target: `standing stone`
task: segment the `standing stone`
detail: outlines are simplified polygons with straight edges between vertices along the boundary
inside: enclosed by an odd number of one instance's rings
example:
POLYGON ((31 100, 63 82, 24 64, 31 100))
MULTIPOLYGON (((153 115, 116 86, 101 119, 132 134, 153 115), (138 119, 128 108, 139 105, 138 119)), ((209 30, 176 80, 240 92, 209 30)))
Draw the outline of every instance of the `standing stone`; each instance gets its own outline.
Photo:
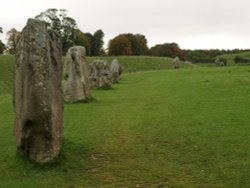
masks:
POLYGON ((90 78, 91 80, 91 86, 95 88, 110 88, 112 84, 112 82, 110 72, 109 64, 104 60, 95 60, 90 64, 91 74, 90 78))
POLYGON ((74 46, 69 49, 66 56, 66 60, 64 68, 64 80, 66 81, 64 85, 64 100, 68 102, 87 101, 91 96, 90 92, 89 73, 85 57, 86 51, 84 47, 80 46, 74 46))
POLYGON ((59 153, 61 145, 61 141, 63 130, 63 99, 61 87, 61 45, 59 37, 53 32, 47 30, 47 25, 45 22, 32 19, 29 19, 25 27, 22 32, 17 48, 17 53, 16 62, 14 66, 14 91, 13 98, 15 113, 16 114, 14 131, 15 135, 17 151, 21 154, 28 157, 33 160, 40 163, 45 163, 54 159, 59 153))
POLYGON ((173 65, 174 69, 176 69, 180 68, 180 61, 179 57, 175 57, 173 60, 173 65))
POLYGON ((216 58, 215 61, 215 65, 218 66, 227 66, 227 60, 223 58, 219 59, 221 58, 216 58))
POLYGON ((119 63, 117 59, 114 59, 111 64, 110 68, 111 76, 112 83, 117 83, 120 79, 121 74, 122 72, 122 68, 119 63))
POLYGON ((216 66, 220 66, 221 62, 219 58, 216 58, 215 60, 215 64, 216 66))

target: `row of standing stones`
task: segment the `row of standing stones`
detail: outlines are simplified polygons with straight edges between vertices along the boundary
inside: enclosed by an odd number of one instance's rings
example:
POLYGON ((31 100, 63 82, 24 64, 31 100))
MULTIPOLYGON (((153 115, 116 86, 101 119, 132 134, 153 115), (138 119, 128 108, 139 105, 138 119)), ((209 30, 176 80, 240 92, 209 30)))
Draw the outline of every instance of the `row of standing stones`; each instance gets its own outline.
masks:
POLYGON ((66 58, 63 74, 64 82, 65 80, 64 87, 64 100, 68 102, 72 102, 85 101, 89 100, 91 96, 90 89, 93 88, 111 88, 112 83, 116 83, 120 80, 120 76, 122 72, 122 69, 117 59, 114 59, 110 65, 104 60, 96 60, 89 64, 86 61, 86 51, 84 47, 80 46, 74 46, 69 49, 67 53, 66 58))
POLYGON ((14 129, 17 151, 20 154, 27 157, 32 160, 39 163, 46 163, 52 161, 60 152, 64 123, 63 119, 64 107, 64 101, 73 102, 87 100, 91 97, 90 88, 111 87, 112 83, 118 82, 122 70, 117 60, 112 61, 111 66, 105 61, 95 61, 88 65, 85 58, 85 48, 78 46, 70 48, 67 53, 63 74, 65 82, 63 92, 61 86, 62 65, 61 62, 61 43, 59 37, 54 31, 48 30, 45 22, 32 19, 29 19, 22 32, 17 48, 16 62, 14 66, 14 81, 13 102, 15 114, 15 124, 14 129))

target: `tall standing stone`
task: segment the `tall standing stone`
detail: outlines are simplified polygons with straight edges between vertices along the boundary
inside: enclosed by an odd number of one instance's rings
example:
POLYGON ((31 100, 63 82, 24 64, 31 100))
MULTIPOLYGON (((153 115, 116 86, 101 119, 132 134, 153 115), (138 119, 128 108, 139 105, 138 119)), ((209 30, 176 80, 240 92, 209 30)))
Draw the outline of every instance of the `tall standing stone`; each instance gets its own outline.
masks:
POLYGON ((110 67, 111 77, 112 83, 116 83, 120 80, 120 76, 122 72, 122 68, 119 63, 117 59, 114 59, 111 63, 110 67))
POLYGON ((90 65, 91 72, 90 76, 91 82, 91 86, 94 88, 110 88, 112 84, 112 82, 110 72, 110 68, 108 62, 104 60, 94 60, 90 65))
POLYGON ((85 57, 86 51, 84 47, 80 46, 76 46, 69 48, 69 49, 66 56, 66 60, 64 68, 64 80, 66 81, 64 84, 64 100, 70 102, 85 101, 89 99, 91 97, 90 90, 89 73, 85 57))
POLYGON ((59 37, 53 32, 47 30, 47 25, 45 22, 32 19, 29 19, 25 27, 22 32, 17 48, 17 53, 16 62, 14 66, 14 92, 13 97, 14 107, 16 115, 14 133, 15 133, 16 145, 18 153, 28 157, 36 162, 43 163, 51 161, 59 154, 63 130, 63 99, 61 87, 61 45, 59 37))

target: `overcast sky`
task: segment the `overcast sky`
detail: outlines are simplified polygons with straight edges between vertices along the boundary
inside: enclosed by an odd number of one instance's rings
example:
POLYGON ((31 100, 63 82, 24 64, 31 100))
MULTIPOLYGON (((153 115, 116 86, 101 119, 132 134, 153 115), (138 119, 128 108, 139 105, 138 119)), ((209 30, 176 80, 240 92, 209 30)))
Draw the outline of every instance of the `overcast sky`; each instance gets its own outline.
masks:
MULTIPOLYGON (((33 17, 49 8, 68 9, 68 15, 76 20, 79 28, 84 32, 94 32, 99 29, 103 30, 105 34, 105 43, 120 33, 140 33, 146 36, 150 47, 156 44, 168 42, 176 42, 184 49, 199 49, 222 48, 226 49, 239 48, 250 48, 250 0, 6 0, 0 2, 0 25, 5 33, 13 27, 20 31, 24 27, 28 18, 33 17)), ((6 40, 6 36, 1 33, 0 39, 6 40)))

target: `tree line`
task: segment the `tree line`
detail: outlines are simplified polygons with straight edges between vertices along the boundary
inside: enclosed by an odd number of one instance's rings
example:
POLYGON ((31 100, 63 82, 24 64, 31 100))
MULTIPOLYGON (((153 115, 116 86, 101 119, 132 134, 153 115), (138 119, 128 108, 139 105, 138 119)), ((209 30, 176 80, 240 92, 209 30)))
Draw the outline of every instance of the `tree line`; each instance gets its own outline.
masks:
MULTIPOLYGON (((153 56, 172 57, 170 58, 178 57, 182 60, 203 63, 214 62, 217 56, 225 54, 238 53, 243 52, 250 51, 249 49, 245 50, 240 49, 228 50, 211 49, 209 50, 187 50, 181 49, 177 43, 173 42, 169 43, 157 44, 153 47, 149 48, 147 44, 147 39, 144 35, 140 34, 136 34, 128 33, 119 34, 109 41, 107 49, 104 49, 104 43, 103 39, 104 37, 104 33, 100 28, 92 34, 88 32, 84 32, 79 29, 75 20, 67 15, 67 10, 63 9, 48 9, 35 17, 35 19, 44 21, 48 23, 48 28, 57 32, 61 39, 62 43, 62 51, 64 55, 69 48, 76 45, 80 45, 86 47, 86 54, 89 56, 95 56, 110 55, 114 56, 123 55, 144 55, 153 56)), ((7 42, 6 46, 0 39, 0 55, 5 51, 10 54, 15 54, 16 50, 17 43, 19 39, 21 33, 14 28, 7 32, 7 42)), ((4 32, 0 26, 0 28, 0 34, 4 32)))
MULTIPOLYGON (((0 54, 4 53, 3 52, 6 48, 4 43, 0 40, 0 54)), ((4 33, 3 32, 3 30, 1 26, 0 28, 0 34, 4 33)))
MULTIPOLYGON (((103 47, 104 41, 103 43, 104 32, 100 29, 92 34, 88 32, 84 33, 79 29, 75 20, 67 15, 67 10, 63 9, 57 10, 59 9, 48 9, 35 17, 35 19, 47 22, 48 29, 53 30, 60 36, 62 44, 62 51, 64 55, 69 48, 76 45, 80 45, 85 46, 87 55, 91 55, 96 56, 105 54, 103 47)), ((5 49, 8 54, 15 54, 17 45, 21 32, 16 30, 17 29, 13 28, 7 32, 7 43, 5 47, 4 43, 0 50, 2 54, 5 49)), ((1 40, 0 43, 1 46, 1 40)))

